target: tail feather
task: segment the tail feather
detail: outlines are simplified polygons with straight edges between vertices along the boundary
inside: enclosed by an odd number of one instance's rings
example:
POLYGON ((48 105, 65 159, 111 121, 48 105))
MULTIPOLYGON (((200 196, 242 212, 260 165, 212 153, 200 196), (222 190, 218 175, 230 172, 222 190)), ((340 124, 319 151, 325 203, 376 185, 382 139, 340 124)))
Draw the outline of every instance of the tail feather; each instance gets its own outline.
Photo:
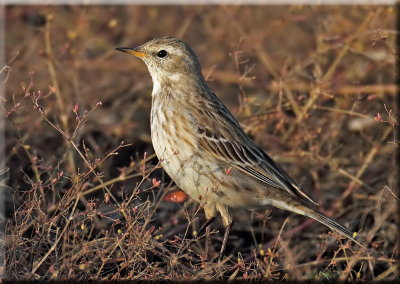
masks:
POLYGON ((367 248, 363 245, 353 237, 353 232, 352 232, 348 229, 332 219, 321 213, 316 211, 313 211, 310 213, 303 214, 325 225, 334 231, 346 237, 354 242, 360 246, 364 248, 367 248))
POLYGON ((323 224, 328 227, 332 230, 346 237, 354 242, 360 246, 366 249, 367 248, 363 245, 353 237, 353 233, 348 229, 340 224, 329 217, 315 210, 299 204, 298 202, 293 202, 293 205, 289 205, 289 203, 275 200, 268 200, 268 205, 272 205, 272 206, 293 212, 302 215, 309 217, 323 224))

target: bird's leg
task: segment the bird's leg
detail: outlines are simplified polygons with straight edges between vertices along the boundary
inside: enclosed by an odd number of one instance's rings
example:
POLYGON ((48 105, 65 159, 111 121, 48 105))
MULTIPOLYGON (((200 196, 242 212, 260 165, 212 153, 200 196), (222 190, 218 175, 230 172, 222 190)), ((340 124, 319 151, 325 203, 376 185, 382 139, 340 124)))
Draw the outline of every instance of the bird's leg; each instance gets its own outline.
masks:
MULTIPOLYGON (((208 237, 209 231, 209 226, 215 219, 215 217, 211 217, 211 218, 206 221, 206 222, 199 230, 196 234, 196 236, 200 236, 206 229, 206 234, 208 237)), ((187 244, 179 251, 182 253, 184 253, 195 241, 194 239, 190 239, 187 244)), ((206 254, 207 256, 207 253, 206 254)))
POLYGON ((209 238, 210 228, 211 223, 215 220, 215 218, 214 216, 207 220, 207 221, 200 229, 198 235, 199 236, 205 231, 206 240, 205 245, 205 259, 207 259, 208 258, 209 250, 210 236, 209 238))
POLYGON ((208 260, 210 240, 210 235, 209 237, 210 231, 210 226, 207 226, 206 229, 206 234, 205 232, 206 237, 205 242, 205 257, 204 255, 205 260, 208 260))
POLYGON ((204 210, 207 221, 199 231, 200 232, 202 233, 204 230, 205 228, 206 232, 206 236, 205 251, 205 259, 208 259, 210 244, 210 239, 209 235, 210 231, 210 227, 209 225, 215 220, 216 208, 214 204, 210 203, 204 205, 204 210))
POLYGON ((202 234, 204 231, 205 229, 207 233, 208 228, 209 230, 209 226, 215 219, 214 215, 213 217, 212 217, 208 219, 207 220, 205 224, 200 228, 197 234, 198 236, 202 234))
MULTIPOLYGON (((208 230, 209 226, 215 219, 215 206, 210 204, 205 206, 204 207, 205 213, 207 221, 206 222, 199 230, 196 234, 197 238, 199 236, 206 230, 207 236, 209 231, 208 230)), ((195 240, 194 239, 190 239, 185 246, 181 249, 179 251, 183 253, 193 244, 195 240)), ((206 257, 208 253, 206 251, 206 257)))
POLYGON ((233 222, 232 224, 232 222, 225 227, 225 231, 223 240, 219 255, 218 262, 220 262, 222 258, 226 247, 227 241, 229 237, 230 232, 231 232, 233 222))
POLYGON ((228 209, 225 205, 219 204, 217 204, 216 207, 219 212, 220 212, 225 229, 224 237, 223 240, 219 255, 218 261, 221 261, 222 258, 225 250, 228 238, 232 228, 232 224, 233 224, 232 218, 228 211, 228 209))

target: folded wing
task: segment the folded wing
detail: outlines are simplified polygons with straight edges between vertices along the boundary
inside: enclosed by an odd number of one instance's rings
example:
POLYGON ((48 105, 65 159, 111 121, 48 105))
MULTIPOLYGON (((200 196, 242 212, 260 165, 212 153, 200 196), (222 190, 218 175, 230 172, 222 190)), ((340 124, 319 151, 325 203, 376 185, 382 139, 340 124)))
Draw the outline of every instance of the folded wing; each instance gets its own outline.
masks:
MULTIPOLYGON (((210 153, 215 157, 227 163, 231 166, 252 177, 270 186, 286 191, 290 195, 295 196, 308 203, 319 205, 314 201, 290 178, 288 174, 252 141, 244 132, 239 124, 215 95, 216 99, 211 107, 215 107, 217 111, 207 111, 208 117, 213 121, 218 121, 220 126, 222 121, 224 126, 217 129, 214 128, 210 129, 214 124, 209 121, 206 123, 197 122, 199 138, 199 146, 210 153)), ((202 111, 204 116, 204 109, 202 111)))

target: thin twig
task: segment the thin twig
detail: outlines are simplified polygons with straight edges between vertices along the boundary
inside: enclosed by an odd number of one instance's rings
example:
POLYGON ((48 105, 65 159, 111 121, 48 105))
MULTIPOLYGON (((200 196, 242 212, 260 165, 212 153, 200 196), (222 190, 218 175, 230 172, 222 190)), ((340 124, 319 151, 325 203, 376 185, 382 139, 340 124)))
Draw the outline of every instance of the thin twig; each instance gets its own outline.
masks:
POLYGON ((75 197, 75 202, 73 206, 72 210, 66 223, 64 226, 63 230, 56 240, 52 246, 39 262, 31 271, 31 274, 34 274, 37 270, 49 256, 56 248, 59 242, 64 235, 64 234, 69 226, 69 225, 74 218, 73 217, 74 214, 79 200, 81 196, 81 193, 78 193, 76 199, 75 197))

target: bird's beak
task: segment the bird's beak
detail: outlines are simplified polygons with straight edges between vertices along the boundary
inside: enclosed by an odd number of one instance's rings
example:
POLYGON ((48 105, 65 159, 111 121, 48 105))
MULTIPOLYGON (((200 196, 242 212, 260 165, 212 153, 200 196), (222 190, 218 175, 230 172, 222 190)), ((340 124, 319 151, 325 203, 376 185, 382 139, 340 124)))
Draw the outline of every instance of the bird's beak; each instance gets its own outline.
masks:
POLYGON ((124 47, 120 48, 116 48, 116 50, 130 54, 134 55, 140 58, 143 58, 147 56, 147 54, 140 51, 136 48, 127 48, 124 47))

